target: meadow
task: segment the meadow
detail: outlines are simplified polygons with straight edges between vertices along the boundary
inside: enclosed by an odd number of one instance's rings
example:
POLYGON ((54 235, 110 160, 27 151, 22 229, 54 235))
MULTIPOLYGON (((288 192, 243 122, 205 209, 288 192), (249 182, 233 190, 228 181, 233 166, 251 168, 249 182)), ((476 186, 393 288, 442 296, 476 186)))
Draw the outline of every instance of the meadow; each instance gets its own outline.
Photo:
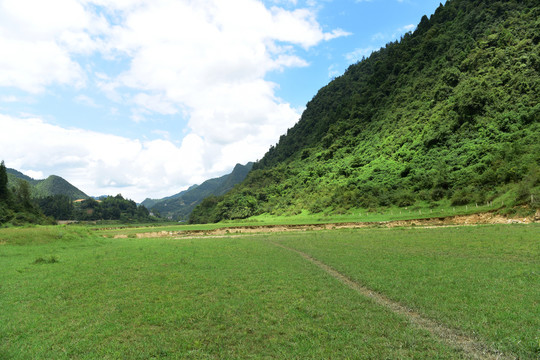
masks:
POLYGON ((408 317, 378 303, 356 291, 302 256, 299 251, 328 265, 348 278, 456 332, 473 338, 488 349, 501 352, 508 358, 534 359, 538 357, 540 320, 538 314, 540 249, 538 224, 439 228, 411 228, 316 231, 199 238, 168 237, 147 239, 102 237, 108 232, 81 226, 60 226, 0 229, 0 359, 58 359, 307 359, 385 359, 444 359, 471 358, 471 354, 410 321, 408 317))

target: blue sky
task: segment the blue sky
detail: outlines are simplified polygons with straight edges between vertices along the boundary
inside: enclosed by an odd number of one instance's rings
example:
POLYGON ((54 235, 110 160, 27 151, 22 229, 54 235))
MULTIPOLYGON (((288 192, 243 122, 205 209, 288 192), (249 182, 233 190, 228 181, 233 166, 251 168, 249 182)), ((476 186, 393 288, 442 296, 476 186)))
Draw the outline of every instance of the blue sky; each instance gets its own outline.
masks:
POLYGON ((341 75, 348 66, 414 28, 424 14, 431 15, 439 5, 439 1, 423 0, 207 0, 201 1, 161 0, 0 0, 0 95, 0 156, 8 167, 15 168, 35 178, 44 178, 51 174, 60 175, 90 195, 117 194, 140 201, 147 197, 158 198, 174 194, 194 184, 229 172, 235 164, 257 160, 298 120, 307 102, 334 77, 341 75))

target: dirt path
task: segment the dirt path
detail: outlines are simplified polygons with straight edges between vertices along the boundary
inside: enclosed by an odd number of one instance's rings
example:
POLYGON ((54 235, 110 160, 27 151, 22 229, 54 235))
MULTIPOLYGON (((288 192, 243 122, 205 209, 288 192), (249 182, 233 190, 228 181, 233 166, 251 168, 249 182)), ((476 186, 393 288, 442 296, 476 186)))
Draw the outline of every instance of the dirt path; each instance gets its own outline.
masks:
MULTIPOLYGON (((138 238, 178 237, 223 236, 234 234, 244 234, 267 233, 297 231, 310 231, 340 229, 353 229, 375 227, 391 228, 396 227, 408 227, 412 226, 429 227, 459 226, 468 225, 491 224, 507 224, 516 223, 527 224, 539 221, 540 213, 534 216, 518 218, 509 218, 496 214, 487 212, 469 215, 462 215, 421 219, 402 220, 375 222, 358 222, 315 224, 291 225, 252 225, 229 227, 225 227, 212 230, 200 230, 166 231, 138 233, 134 236, 138 238)), ((127 234, 118 234, 113 238, 128 238, 127 234)))
POLYGON ((412 324, 417 327, 427 331, 440 340, 445 343, 464 352, 467 357, 474 359, 515 359, 496 350, 491 349, 485 344, 458 331, 424 317, 420 314, 388 298, 382 294, 378 293, 367 288, 324 263, 298 250, 270 241, 276 246, 298 254, 350 288, 362 295, 371 299, 379 305, 389 309, 393 312, 406 318, 412 324))

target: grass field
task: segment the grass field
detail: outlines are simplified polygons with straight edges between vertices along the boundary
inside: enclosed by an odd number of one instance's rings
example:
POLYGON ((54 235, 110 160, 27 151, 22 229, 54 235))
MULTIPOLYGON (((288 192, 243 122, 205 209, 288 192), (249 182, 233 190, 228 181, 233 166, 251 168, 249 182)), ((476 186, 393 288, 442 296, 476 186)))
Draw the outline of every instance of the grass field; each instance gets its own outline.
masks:
POLYGON ((388 358, 443 359, 468 358, 469 354, 454 348, 427 331, 410 323, 407 318, 355 292, 293 251, 275 245, 280 244, 307 253, 356 281, 440 323, 476 338, 490 347, 524 359, 533 359, 539 356, 539 301, 540 229, 539 225, 506 226, 426 229, 375 229, 266 234, 254 236, 190 239, 159 238, 151 239, 115 239, 99 237, 95 231, 82 227, 49 227, 0 230, 0 359, 147 359, 151 358, 214 359, 344 359, 348 358, 379 359, 388 358))
POLYGON ((540 228, 536 226, 502 226, 463 227, 432 229, 372 229, 361 231, 341 231, 338 236, 331 233, 315 233, 308 237, 288 234, 280 236, 279 242, 309 254, 362 284, 424 314, 430 318, 470 334, 476 334, 494 348, 525 358, 535 358, 539 355, 540 315, 540 228))

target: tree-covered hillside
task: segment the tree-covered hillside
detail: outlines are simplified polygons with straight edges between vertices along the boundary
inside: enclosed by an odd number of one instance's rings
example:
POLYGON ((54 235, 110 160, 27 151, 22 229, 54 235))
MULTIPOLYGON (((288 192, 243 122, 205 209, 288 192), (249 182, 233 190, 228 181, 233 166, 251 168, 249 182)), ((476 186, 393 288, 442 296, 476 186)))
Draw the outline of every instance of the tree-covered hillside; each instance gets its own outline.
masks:
POLYGON ((189 188, 178 193, 164 198, 159 199, 155 199, 147 198, 140 204, 142 205, 149 209, 158 203, 163 201, 175 199, 182 196, 183 194, 196 188, 199 185, 193 185, 189 187, 189 188))
POLYGON ((84 199, 89 198, 86 194, 61 177, 54 175, 52 175, 45 179, 41 180, 36 180, 14 169, 9 169, 8 167, 7 172, 10 186, 16 186, 18 179, 24 180, 30 185, 31 197, 36 198, 43 198, 58 195, 64 195, 70 198, 71 200, 84 199))
POLYGON ((23 173, 21 178, 17 178, 10 183, 10 179, 13 175, 13 171, 8 172, 3 160, 0 163, 0 226, 7 224, 19 225, 28 223, 41 224, 52 223, 51 219, 46 218, 40 209, 31 198, 31 187, 30 182, 25 179, 23 173))
POLYGON ((231 173, 218 178, 210 179, 197 186, 193 186, 189 189, 171 197, 156 201, 148 208, 164 217, 170 218, 176 220, 183 220, 188 219, 193 209, 205 198, 211 196, 220 196, 228 192, 237 184, 244 180, 254 164, 250 162, 245 165, 237 164, 231 173))
POLYGON ((540 6, 537 1, 450 0, 430 17, 424 16, 413 33, 406 34, 399 42, 390 43, 369 57, 349 67, 345 74, 324 86, 308 104, 298 123, 257 163, 244 182, 224 197, 209 199, 194 211, 191 222, 203 222, 245 217, 262 213, 291 214, 305 210, 339 212, 354 208, 374 208, 384 206, 408 206, 421 201, 435 203, 445 201, 457 204, 484 202, 506 193, 512 193, 517 203, 539 198, 540 145, 540 6))
POLYGON ((136 204, 133 200, 125 199, 119 194, 115 196, 106 196, 98 201, 91 198, 59 176, 52 175, 44 180, 35 180, 14 169, 7 169, 3 161, 0 164, 0 226, 5 224, 20 225, 31 223, 42 224, 53 223, 57 220, 73 220, 84 221, 111 220, 123 222, 154 222, 159 220, 156 216, 151 216, 146 207, 136 204))

